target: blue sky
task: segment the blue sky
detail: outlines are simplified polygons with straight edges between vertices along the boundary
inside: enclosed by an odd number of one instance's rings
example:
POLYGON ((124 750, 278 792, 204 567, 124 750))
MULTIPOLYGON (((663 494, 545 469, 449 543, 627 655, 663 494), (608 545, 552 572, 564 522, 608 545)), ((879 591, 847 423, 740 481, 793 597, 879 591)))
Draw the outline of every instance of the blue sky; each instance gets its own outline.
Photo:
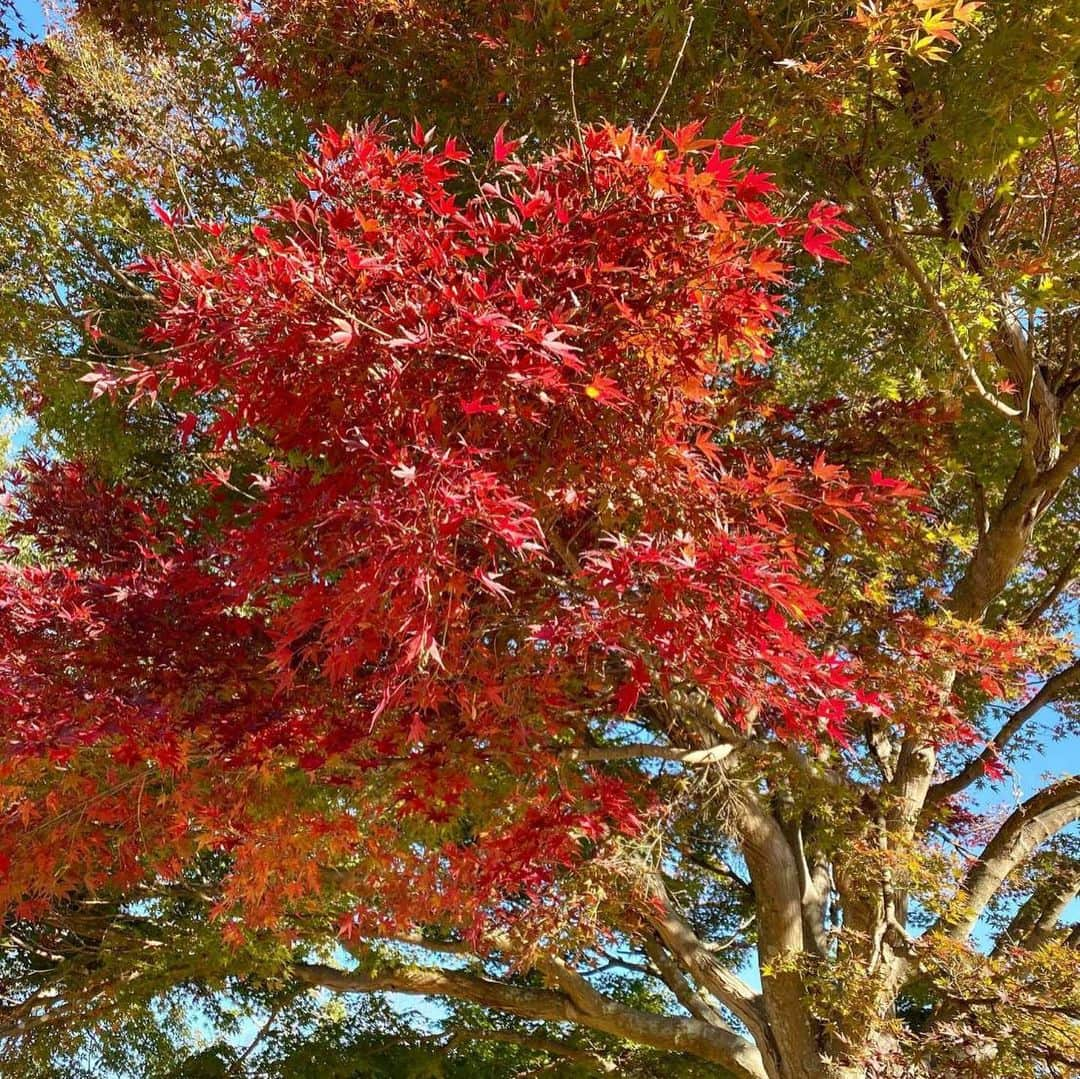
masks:
POLYGON ((45 18, 42 5, 34 0, 16 0, 14 7, 17 18, 21 21, 27 32, 34 35, 40 34, 44 26, 45 18))

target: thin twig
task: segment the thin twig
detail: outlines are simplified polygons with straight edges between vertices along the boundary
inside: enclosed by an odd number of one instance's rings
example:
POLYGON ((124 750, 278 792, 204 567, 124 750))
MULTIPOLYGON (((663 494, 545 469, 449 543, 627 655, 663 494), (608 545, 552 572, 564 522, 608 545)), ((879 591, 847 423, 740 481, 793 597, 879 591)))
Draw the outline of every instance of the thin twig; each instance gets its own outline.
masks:
POLYGON ((659 100, 644 127, 644 131, 648 131, 659 113, 671 89, 675 77, 682 62, 694 22, 695 17, 692 13, 689 18, 683 41, 669 77, 659 100))
POLYGON ((231 1070, 234 1075, 243 1075, 242 1067, 245 1061, 264 1037, 284 1007, 284 1003, 279 1003, 273 1008, 265 1022, 243 1051, 234 1061, 231 1070))
POLYGON ((572 59, 570 65, 570 97, 575 130, 578 140, 582 155, 582 161, 587 177, 591 186, 591 174, 589 160, 584 140, 577 106, 575 78, 576 59, 572 59))

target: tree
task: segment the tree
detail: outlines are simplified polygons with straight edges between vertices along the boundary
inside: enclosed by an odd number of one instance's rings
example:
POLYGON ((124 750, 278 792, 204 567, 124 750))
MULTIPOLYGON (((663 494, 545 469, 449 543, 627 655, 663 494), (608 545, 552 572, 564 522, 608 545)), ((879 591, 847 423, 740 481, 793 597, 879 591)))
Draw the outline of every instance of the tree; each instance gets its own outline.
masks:
MULTIPOLYGON (((147 1003, 184 984, 254 993, 393 991, 450 998, 482 1008, 461 1026, 473 1038, 495 1017, 499 1037, 590 1067, 649 1067, 626 1041, 749 1076, 919 1074, 1042 1075, 1076 1067, 1075 932, 1059 925, 1078 883, 1069 828, 1080 810, 1076 776, 1061 776, 996 821, 958 800, 1030 749, 1030 721, 1077 684, 1062 626, 1075 559, 1061 538, 1071 513, 1073 355, 1070 86, 1064 46, 1024 60, 1029 151, 1009 161, 954 145, 963 80, 1032 28, 1006 10, 955 57, 942 51, 974 16, 972 6, 892 5, 846 25, 824 16, 801 36, 765 11, 716 21, 710 41, 738 31, 767 63, 753 97, 777 122, 774 151, 749 149, 751 124, 680 127, 662 139, 607 127, 573 128, 567 145, 532 156, 500 127, 480 155, 414 127, 409 145, 375 127, 322 132, 291 199, 252 229, 226 230, 168 202, 155 250, 124 274, 160 305, 144 344, 118 351, 90 317, 84 386, 140 417, 171 403, 177 427, 166 498, 78 463, 27 460, 8 500, 12 546, 0 611, 9 749, 1 862, 9 908, 10 1034, 21 1061, 50 1056, 38 1032, 93 1030, 106 1000, 145 1021, 147 1003), (790 187, 844 199, 863 230, 857 243, 831 203, 786 213, 760 160, 772 156, 790 187), (775 336, 787 261, 795 261, 792 329, 775 336), (849 369, 814 370, 831 341, 847 329, 849 369), (997 939, 981 950, 967 939, 986 918, 997 939), (639 990, 601 980, 610 969, 632 974, 639 990), (761 990, 737 974, 756 959, 761 990), (335 931, 349 959, 325 951, 335 931)), ((236 24, 239 41, 279 64, 321 38, 272 5, 236 24)), ((653 105, 701 67, 686 47, 672 77, 659 69, 653 105)), ((248 65, 306 110, 325 108, 305 86, 248 65)), ((155 49, 176 49, 167 26, 135 22, 155 49)), ((569 122, 577 97, 547 122, 569 122)))

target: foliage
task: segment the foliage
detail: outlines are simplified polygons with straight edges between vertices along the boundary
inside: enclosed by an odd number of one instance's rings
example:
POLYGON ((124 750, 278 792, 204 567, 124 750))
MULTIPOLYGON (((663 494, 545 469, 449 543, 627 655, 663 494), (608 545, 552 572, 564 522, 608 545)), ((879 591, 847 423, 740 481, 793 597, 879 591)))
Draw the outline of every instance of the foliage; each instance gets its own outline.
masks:
POLYGON ((85 4, 41 44, 9 49, 0 77, 4 392, 35 416, 37 445, 6 483, 0 626, 4 1065, 10 1073, 250 1074, 706 1074, 776 1079, 1072 1074, 1075 1056, 1078 777, 1047 746, 1074 733, 1079 672, 1071 639, 1076 565, 1077 18, 1069 5, 912 0, 731 4, 153 3, 85 4), (1055 771, 1019 806, 1002 783, 1034 759, 1055 771), (450 1002, 409 1016, 385 992, 450 1002), (654 135, 655 118, 710 116, 654 135), (756 964, 760 992, 736 973, 756 964))
MULTIPOLYGON (((96 803, 84 826, 58 843, 47 821, 67 816, 57 787, 31 858, 24 833, 7 855, 11 894, 39 891, 30 881, 52 880, 61 893, 93 869, 95 885, 146 871, 130 843, 152 841, 164 873, 194 844, 230 850, 248 925, 269 919, 273 901, 311 892, 312 855, 339 857, 356 847, 371 896, 354 930, 409 927, 418 913, 480 916, 516 894, 539 903, 557 867, 575 865, 586 842, 597 861, 612 835, 638 835, 650 806, 617 780, 571 764, 565 752, 583 732, 613 727, 644 698, 692 684, 731 726, 811 740, 839 733, 847 707, 861 704, 853 662, 813 651, 802 635, 822 614, 815 590, 803 582, 794 529, 839 549, 848 522, 870 530, 914 489, 876 474, 858 481, 804 449, 805 463, 773 457, 757 404, 778 268, 775 249, 750 246, 751 215, 775 221, 759 200, 769 182, 718 153, 692 163, 693 128, 672 147, 603 128, 536 164, 519 163, 506 143, 497 143, 498 176, 466 200, 451 196, 457 147, 392 149, 378 133, 326 134, 303 174, 315 200, 279 206, 280 239, 258 224, 249 244, 212 249, 197 261, 147 260, 137 270, 159 280, 164 310, 151 336, 164 359, 88 373, 95 394, 129 385, 135 402, 175 387, 207 405, 179 423, 191 451, 220 455, 201 480, 222 492, 186 535, 163 533, 148 510, 76 469, 35 463, 16 490, 11 533, 31 535, 42 561, 5 578, 10 783, 31 783, 45 761, 72 763, 70 797, 96 803), (283 754, 307 777, 284 803, 222 799, 222 763, 271 783, 283 754), (233 475, 226 449, 239 431, 266 446, 260 474, 233 475), (305 834, 294 827, 308 784, 332 784, 305 834), (281 832, 275 847, 227 837, 281 832), (206 774, 207 793, 192 791, 188 765, 206 774), (708 432, 725 428, 730 448, 713 445, 708 432)), ((815 207, 808 227, 792 221, 807 244, 838 229, 825 209, 815 207)), ((28 786, 8 811, 29 826, 40 818, 28 786)))

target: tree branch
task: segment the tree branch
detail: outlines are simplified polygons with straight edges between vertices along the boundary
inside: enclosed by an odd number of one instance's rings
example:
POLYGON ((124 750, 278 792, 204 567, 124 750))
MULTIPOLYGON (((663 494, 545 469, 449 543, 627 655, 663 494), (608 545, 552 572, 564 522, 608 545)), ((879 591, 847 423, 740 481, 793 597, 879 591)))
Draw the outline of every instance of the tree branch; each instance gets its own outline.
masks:
POLYGON ((1080 560, 1080 547, 1076 547, 1059 572, 1049 592, 1032 606, 1022 620, 1021 625, 1026 629, 1031 629, 1049 609, 1074 578, 1074 573, 1080 560))
POLYGON ((1007 877, 1016 869, 1047 839, 1080 818, 1080 775, 1072 775, 1053 784, 1030 798, 1009 816, 968 872, 962 887, 963 900, 956 903, 956 909, 939 919, 933 930, 953 939, 963 939, 970 933, 984 910, 1007 877))
POLYGON ((658 937, 646 932, 643 942, 643 948, 661 980, 671 991, 679 1002, 691 1015, 710 1023, 723 1022, 721 1016, 701 995, 689 982, 658 937))
POLYGON ((1021 947, 1031 950, 1038 948, 1053 936, 1064 913, 1080 892, 1080 866, 1073 864, 1065 872, 1049 882, 1040 881, 1033 893, 1021 907, 996 942, 993 954, 998 956, 1009 947, 1021 947))
POLYGON ((740 1079, 768 1079, 761 1057, 752 1044, 729 1029, 719 1028, 695 1019, 642 1012, 602 996, 582 979, 578 985, 567 967, 556 960, 552 962, 563 968, 557 975, 560 990, 534 988, 507 984, 463 971, 405 966, 373 973, 351 972, 318 963, 293 963, 290 968, 295 978, 304 984, 343 993, 395 992, 413 995, 451 997, 530 1019, 555 1022, 570 1022, 635 1043, 667 1051, 685 1053, 728 1068, 740 1079), (574 986, 573 998, 565 989, 564 982, 574 986))
POLYGON ((521 1031, 492 1029, 464 1028, 454 1028, 448 1046, 465 1039, 511 1044, 535 1051, 557 1056, 593 1067, 605 1073, 611 1074, 617 1070, 617 1065, 600 1053, 573 1046, 561 1041, 521 1031))
POLYGON ((1049 678, 1029 702, 1012 714, 978 755, 972 759, 956 774, 948 779, 932 785, 927 796, 927 803, 936 804, 960 792, 985 773, 985 765, 990 764, 1038 711, 1058 698, 1062 691, 1080 682, 1080 659, 1049 678))
POLYGON ((882 212, 876 200, 868 196, 861 200, 862 208, 895 258, 908 273, 944 332, 950 349, 967 375, 977 396, 996 411, 1007 418, 1016 419, 1022 416, 1021 411, 1006 404, 993 395, 984 385, 960 338, 947 309, 937 290, 908 247, 903 237, 882 212))
POLYGON ((954 614, 964 619, 981 620, 990 604, 1000 593, 1023 556, 1036 525, 1080 461, 1080 436, 1075 436, 1050 466, 1040 471, 1034 450, 1025 443, 1023 454, 989 527, 979 542, 963 575, 952 590, 950 605, 954 614))
POLYGON ((740 790, 731 807, 741 850, 749 871, 757 908, 759 932, 758 956, 762 979, 762 994, 770 1032, 785 1060, 785 1075, 802 1079, 812 1079, 820 1074, 820 1059, 813 1022, 806 1006, 806 991, 799 962, 806 954, 804 937, 801 878, 795 856, 779 824, 750 790, 740 790))
POLYGON ((562 756, 565 760, 579 762, 607 762, 646 759, 663 760, 698 766, 720 763, 732 754, 736 747, 729 742, 698 750, 644 743, 640 744, 605 746, 567 750, 562 756))
POLYGON ((649 918, 659 937, 681 965, 701 987, 709 991, 746 1026, 759 1046, 770 1044, 763 999, 740 978, 725 967, 697 936, 689 923, 676 910, 662 878, 657 873, 647 882, 654 902, 650 905, 649 918))

